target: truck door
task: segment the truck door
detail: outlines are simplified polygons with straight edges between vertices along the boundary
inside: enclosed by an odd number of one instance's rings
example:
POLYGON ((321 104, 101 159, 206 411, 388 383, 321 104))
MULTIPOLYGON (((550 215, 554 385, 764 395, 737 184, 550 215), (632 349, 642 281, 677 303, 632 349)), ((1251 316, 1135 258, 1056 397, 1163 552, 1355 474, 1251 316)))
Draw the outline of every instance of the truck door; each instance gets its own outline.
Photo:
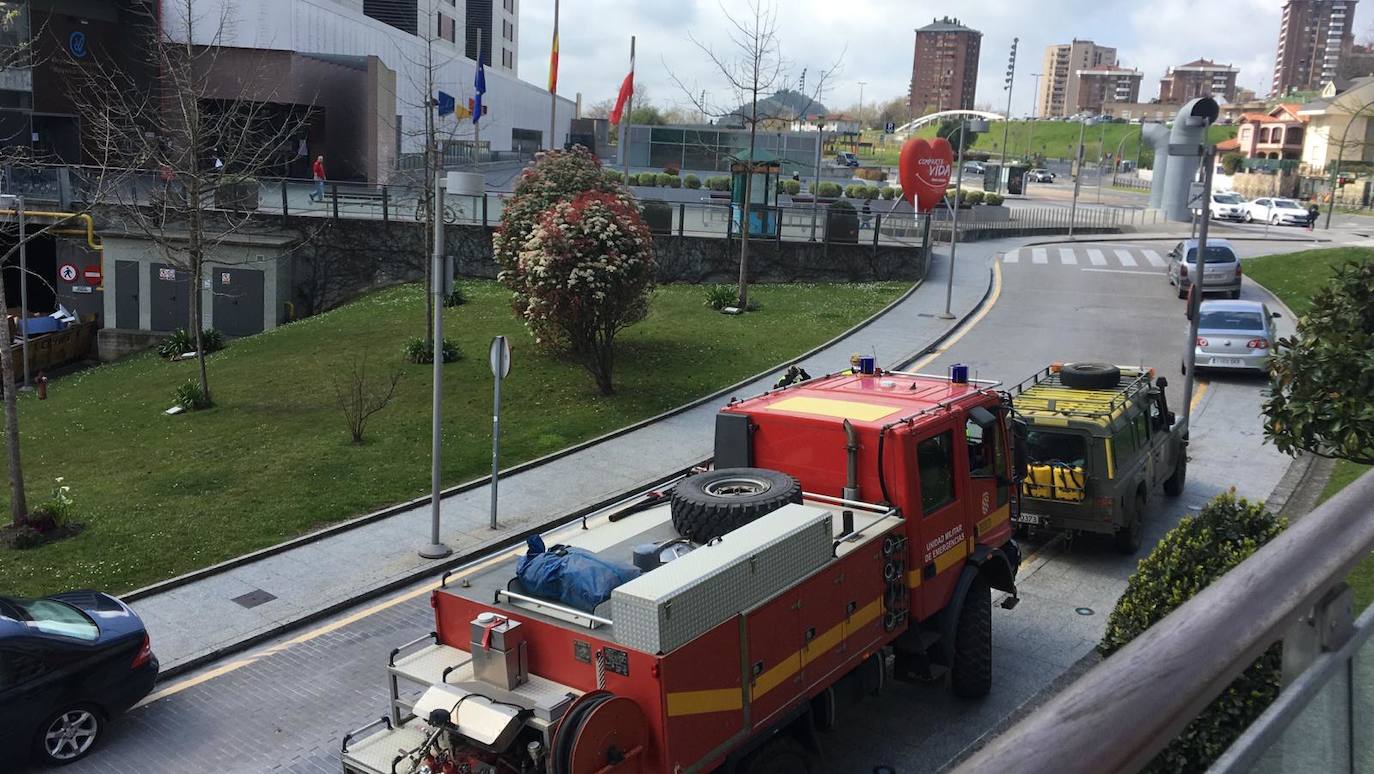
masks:
POLYGON ((919 569, 920 576, 914 597, 919 615, 924 616, 943 607, 953 590, 958 574, 949 570, 960 567, 967 554, 970 535, 964 528, 964 510, 959 498, 967 496, 963 486, 967 480, 965 454, 956 444, 962 442, 962 430, 951 422, 931 427, 920 428, 915 445, 916 485, 914 495, 919 508, 919 545, 913 547, 913 570, 919 569))
POLYGON ((998 416, 990 409, 979 407, 971 409, 966 418, 964 429, 968 476, 967 495, 964 499, 964 510, 967 524, 974 525, 973 536, 976 541, 1008 519, 1009 513, 1007 487, 999 482, 1007 482, 1010 477, 1004 432, 998 416))

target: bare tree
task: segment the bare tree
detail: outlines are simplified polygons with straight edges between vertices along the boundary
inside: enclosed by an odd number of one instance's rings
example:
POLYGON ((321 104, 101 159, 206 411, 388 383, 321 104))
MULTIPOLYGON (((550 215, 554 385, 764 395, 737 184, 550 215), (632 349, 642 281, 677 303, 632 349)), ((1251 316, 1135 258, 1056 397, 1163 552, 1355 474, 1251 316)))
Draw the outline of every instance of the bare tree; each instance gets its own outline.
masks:
POLYGON ((163 4, 163 20, 148 15, 146 24, 154 25, 148 63, 158 77, 153 90, 141 89, 129 73, 99 65, 88 68, 87 82, 75 91, 81 117, 88 130, 87 147, 130 168, 156 172, 157 181, 140 185, 99 186, 91 195, 97 203, 110 206, 110 216, 121 226, 151 242, 165 263, 188 276, 189 324, 194 328, 200 387, 206 401, 212 400, 202 336, 204 326, 201 296, 206 262, 218 247, 250 225, 258 191, 256 176, 281 168, 283 158, 309 121, 311 106, 285 107, 274 102, 275 92, 261 86, 272 81, 264 64, 254 69, 216 67, 226 50, 222 43, 226 28, 225 17, 207 19, 197 15, 197 0, 169 0, 163 4))
POLYGON ((342 413, 354 444, 361 445, 364 441, 364 429, 369 418, 384 409, 391 401, 403 374, 402 368, 394 367, 387 378, 379 383, 368 372, 368 352, 364 352, 351 359, 348 370, 342 379, 336 379, 333 384, 336 399, 342 413))
POLYGON ((614 106, 615 99, 606 99, 591 103, 584 108, 583 115, 589 118, 609 118, 614 106))
MULTIPOLYGON (((693 85, 689 86, 670 69, 669 75, 691 104, 704 115, 739 123, 750 131, 747 158, 740 160, 746 171, 740 245, 739 306, 743 309, 748 307, 748 282, 753 176, 757 163, 757 131, 772 124, 806 116, 798 116, 776 100, 773 107, 760 105, 768 96, 787 87, 787 64, 781 54, 777 25, 777 11, 769 0, 748 0, 737 15, 732 14, 722 2, 721 11, 731 28, 728 45, 721 51, 689 34, 689 39, 716 69, 724 82, 727 104, 708 101, 706 93, 693 85)), ((810 102, 823 92, 827 80, 837 69, 838 63, 813 81, 810 102)))

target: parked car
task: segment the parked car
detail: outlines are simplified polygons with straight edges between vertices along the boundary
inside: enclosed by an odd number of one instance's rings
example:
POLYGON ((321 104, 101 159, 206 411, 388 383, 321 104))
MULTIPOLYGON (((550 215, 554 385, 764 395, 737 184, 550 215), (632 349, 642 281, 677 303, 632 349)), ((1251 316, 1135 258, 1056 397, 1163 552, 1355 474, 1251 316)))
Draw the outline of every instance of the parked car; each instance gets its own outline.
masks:
MULTIPOLYGON (((1226 292, 1232 299, 1239 298, 1242 279, 1241 264, 1230 242, 1223 239, 1209 239, 1207 245, 1207 255, 1203 263, 1205 274, 1204 287, 1206 292, 1226 292)), ((1178 243, 1170 252, 1167 273, 1170 283, 1176 286, 1178 298, 1186 298, 1190 288, 1198 274, 1197 240, 1189 239, 1178 243)))
POLYGON ((1244 219, 1247 222, 1259 221, 1269 223, 1273 225, 1306 225, 1308 216, 1306 208, 1296 200, 1284 198, 1270 197, 1256 198, 1248 203, 1244 219))
POLYGON ((850 152, 840 152, 836 154, 835 163, 839 166, 856 167, 860 166, 860 161, 854 153, 850 152))
POLYGON ((1031 170, 1027 174, 1028 180, 1032 182, 1047 183, 1055 182, 1055 174, 1044 168, 1036 168, 1031 170))
POLYGON ((964 165, 963 170, 965 175, 985 175, 986 167, 983 162, 975 161, 967 161, 964 165))
POLYGON ((1211 219, 1244 220, 1248 210, 1246 200, 1238 194, 1229 192, 1212 194, 1209 210, 1211 219))
POLYGON ((1277 312, 1271 312, 1264 303, 1245 300, 1205 300, 1200 304, 1198 337, 1195 343, 1195 367, 1199 369, 1226 369, 1268 372, 1271 354, 1277 340, 1277 333, 1273 321, 1281 315, 1277 312))
POLYGON ((159 667, 144 624, 128 606, 112 596, 92 591, 75 591, 37 599, 0 597, 0 760, 23 760, 31 756, 37 763, 66 764, 86 756, 101 741, 108 721, 146 696, 154 687, 159 667))

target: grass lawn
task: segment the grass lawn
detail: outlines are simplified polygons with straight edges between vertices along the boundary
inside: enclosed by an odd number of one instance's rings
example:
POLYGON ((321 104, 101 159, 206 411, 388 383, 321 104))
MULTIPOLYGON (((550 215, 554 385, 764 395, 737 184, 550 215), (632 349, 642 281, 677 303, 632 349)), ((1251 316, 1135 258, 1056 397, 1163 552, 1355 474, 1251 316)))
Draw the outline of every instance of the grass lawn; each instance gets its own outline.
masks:
MULTIPOLYGON (((1301 316, 1311 308, 1311 296, 1328 281, 1334 268, 1348 261, 1366 262, 1374 259, 1374 249, 1345 247, 1313 250, 1259 257, 1246 262, 1246 271, 1250 277, 1272 291, 1284 301, 1294 313, 1301 316)), ((1374 554, 1364 560, 1350 576, 1349 581, 1356 594, 1358 610, 1374 602, 1374 554)), ((1321 496, 1323 502, 1368 470, 1369 467, 1339 460, 1321 496)))
MULTIPOLYGON (((1037 153, 1049 158, 1072 158, 1075 154, 1079 138, 1080 124, 1066 121, 1011 121, 1006 130, 1008 155, 1014 157, 1037 153)), ((1087 127, 1084 133, 1084 158, 1095 162, 1103 152, 1115 154, 1120 146, 1123 158, 1135 159, 1140 138, 1140 125, 1111 123, 1087 127)), ((888 136, 880 146, 881 132, 866 132, 863 140, 874 143, 874 154, 862 157, 865 162, 896 165, 901 144, 888 136)), ((999 155, 1002 149, 1004 125, 1001 121, 990 122, 988 132, 978 135, 971 149, 999 155)), ((1212 126, 1209 131, 1209 140, 1214 143, 1234 137, 1239 129, 1235 126, 1212 126)), ((915 136, 928 139, 936 136, 937 123, 922 128, 915 136)))
MULTIPOLYGON (((52 382, 47 402, 24 396, 20 409, 24 463, 31 507, 47 498, 54 477, 65 476, 86 531, 74 538, 23 552, 0 548, 0 594, 38 594, 85 586, 121 592, 233 557, 383 506, 425 494, 429 488, 431 367, 401 363, 402 342, 425 328, 420 288, 410 285, 377 292, 338 310, 234 343, 208 360, 216 408, 189 415, 164 417, 175 386, 193 376, 195 362, 167 363, 148 353, 52 382), (364 446, 352 446, 332 386, 359 356, 379 378, 398 365, 405 371, 393 404, 372 419, 364 446)), ((511 337, 514 365, 503 391, 503 465, 507 466, 557 450, 687 402, 811 349, 878 310, 906 289, 904 284, 755 286, 750 292, 762 310, 735 318, 705 308, 701 286, 666 286, 656 292, 648 319, 620 334, 614 397, 600 398, 589 375, 574 363, 534 352, 532 340, 510 311, 507 291, 493 283, 468 283, 469 303, 444 315, 448 336, 458 341, 467 358, 445 367, 444 482, 454 485, 489 471, 491 379, 486 354, 492 335, 511 337)))

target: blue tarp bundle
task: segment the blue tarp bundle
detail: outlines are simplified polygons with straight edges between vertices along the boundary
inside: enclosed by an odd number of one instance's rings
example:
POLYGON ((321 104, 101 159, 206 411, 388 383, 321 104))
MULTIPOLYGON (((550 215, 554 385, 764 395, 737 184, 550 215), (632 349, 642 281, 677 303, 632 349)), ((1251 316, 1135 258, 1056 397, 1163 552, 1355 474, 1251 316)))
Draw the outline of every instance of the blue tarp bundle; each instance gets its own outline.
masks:
POLYGON ((518 560, 516 572, 526 591, 532 595, 561 602, 576 609, 591 613, 600 604, 609 599, 613 588, 636 577, 639 572, 634 568, 607 561, 584 549, 559 545, 547 550, 540 536, 527 537, 528 552, 518 560))

